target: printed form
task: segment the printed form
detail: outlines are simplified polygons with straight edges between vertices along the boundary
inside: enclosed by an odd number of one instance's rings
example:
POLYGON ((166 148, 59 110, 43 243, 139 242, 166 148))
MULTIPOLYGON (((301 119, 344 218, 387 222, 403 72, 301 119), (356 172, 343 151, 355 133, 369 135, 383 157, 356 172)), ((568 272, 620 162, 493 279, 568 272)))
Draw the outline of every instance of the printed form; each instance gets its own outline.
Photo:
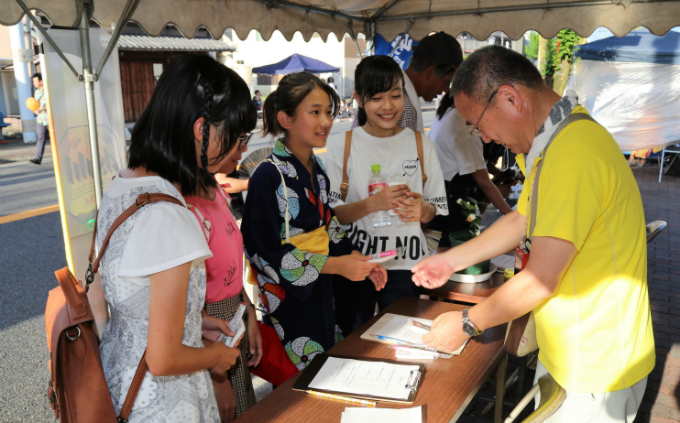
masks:
POLYGON ((310 389, 330 391, 349 394, 375 396, 403 400, 407 400, 412 390, 406 387, 410 380, 411 372, 420 372, 420 367, 416 365, 403 365, 372 361, 366 361, 329 357, 320 370, 309 385, 310 389))

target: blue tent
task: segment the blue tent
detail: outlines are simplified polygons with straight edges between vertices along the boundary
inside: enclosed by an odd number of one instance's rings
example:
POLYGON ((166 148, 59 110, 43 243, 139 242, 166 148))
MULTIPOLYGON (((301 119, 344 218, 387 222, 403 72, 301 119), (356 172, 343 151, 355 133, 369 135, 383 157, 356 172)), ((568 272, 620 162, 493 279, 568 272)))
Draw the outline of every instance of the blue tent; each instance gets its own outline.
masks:
POLYGON ((335 73, 340 71, 340 68, 331 66, 321 61, 305 56, 298 54, 294 54, 289 57, 277 63, 253 68, 251 73, 262 74, 268 74, 272 75, 277 74, 286 74, 304 71, 316 74, 321 73, 335 73))
POLYGON ((584 60, 627 62, 640 62, 662 64, 680 65, 680 33, 671 30, 665 35, 660 37, 644 31, 633 31, 623 37, 610 37, 579 46, 573 55, 584 60))

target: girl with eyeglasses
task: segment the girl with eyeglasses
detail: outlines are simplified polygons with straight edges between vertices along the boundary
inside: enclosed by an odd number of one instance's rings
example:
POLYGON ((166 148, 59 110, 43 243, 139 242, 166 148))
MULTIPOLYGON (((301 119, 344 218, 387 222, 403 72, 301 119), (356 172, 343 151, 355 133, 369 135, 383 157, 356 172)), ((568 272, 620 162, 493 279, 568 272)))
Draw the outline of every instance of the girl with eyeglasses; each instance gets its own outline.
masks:
POLYGON ((185 196, 187 206, 195 215, 203 231, 213 256, 205 262, 207 282, 205 311, 207 315, 226 321, 231 321, 241 304, 245 304, 247 308, 243 316, 246 327, 246 331, 239 345, 240 355, 235 365, 224 374, 212 374, 211 376, 220 415, 223 422, 239 416, 256 403, 249 367, 258 365, 263 355, 262 340, 258 326, 255 310, 243 286, 243 239, 237 223, 230 209, 231 198, 227 192, 229 184, 220 184, 218 180, 234 171, 247 147, 253 133, 242 133, 224 158, 220 161, 221 166, 214 175, 216 184, 200 189, 197 194, 185 196))
POLYGON ((100 345, 102 363, 115 411, 119 412, 141 357, 145 353, 148 368, 128 421, 134 423, 179 420, 193 423, 220 422, 220 415, 209 373, 224 375, 236 362, 241 352, 218 341, 222 334, 233 336, 225 321, 205 314, 206 292, 206 271, 204 262, 217 253, 210 250, 201 227, 194 214, 186 208, 185 196, 213 193, 218 186, 211 174, 233 161, 240 137, 255 128, 256 112, 246 84, 236 73, 208 56, 189 54, 176 59, 163 73, 145 110, 133 129, 127 167, 107 185, 98 214, 96 246, 100 248, 111 225, 142 194, 160 193, 175 197, 181 204, 158 202, 146 205, 123 222, 113 235, 101 262, 101 282, 111 315, 100 345))

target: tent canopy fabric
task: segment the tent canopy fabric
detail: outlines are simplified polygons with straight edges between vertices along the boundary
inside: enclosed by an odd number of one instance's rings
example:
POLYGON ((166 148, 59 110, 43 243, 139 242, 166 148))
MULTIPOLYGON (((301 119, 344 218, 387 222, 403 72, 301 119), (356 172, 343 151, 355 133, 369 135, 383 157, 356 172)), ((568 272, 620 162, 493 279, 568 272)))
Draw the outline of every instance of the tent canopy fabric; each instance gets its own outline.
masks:
POLYGON ((316 74, 321 73, 331 73, 340 71, 339 67, 334 67, 324 62, 299 54, 294 54, 277 63, 253 68, 251 73, 260 74, 267 74, 271 75, 280 74, 285 75, 290 73, 306 71, 307 72, 316 74))
POLYGON ((610 37, 579 46, 573 56, 586 60, 624 62, 640 62, 662 64, 680 65, 680 33, 671 31, 661 37, 653 35, 646 31, 633 31, 623 38, 610 37))
MULTIPOLYGON (((370 39, 378 32, 389 40, 406 30, 416 41, 433 31, 444 31, 454 36, 462 32, 469 33, 478 39, 486 39, 493 31, 501 30, 513 39, 518 39, 528 30, 534 30, 546 37, 551 37, 564 28, 571 28, 582 36, 588 36, 598 27, 605 26, 618 36, 623 36, 637 26, 644 25, 654 34, 661 35, 680 23, 680 0, 393 0, 139 0, 139 5, 130 19, 140 24, 149 35, 158 36, 167 24, 173 24, 187 37, 192 38, 199 27, 206 27, 214 37, 219 38, 227 28, 232 28, 242 39, 254 28, 267 40, 275 30, 279 30, 289 41, 298 30, 307 41, 316 32, 325 40, 331 32, 339 38, 346 33, 354 34, 363 33, 370 39)), ((23 0, 29 9, 42 11, 54 26, 72 27, 79 19, 78 0, 23 0)), ((119 20, 128 0, 94 0, 93 18, 104 28, 109 28, 119 20)), ((15 25, 25 13, 15 0, 0 0, 0 24, 15 25)))

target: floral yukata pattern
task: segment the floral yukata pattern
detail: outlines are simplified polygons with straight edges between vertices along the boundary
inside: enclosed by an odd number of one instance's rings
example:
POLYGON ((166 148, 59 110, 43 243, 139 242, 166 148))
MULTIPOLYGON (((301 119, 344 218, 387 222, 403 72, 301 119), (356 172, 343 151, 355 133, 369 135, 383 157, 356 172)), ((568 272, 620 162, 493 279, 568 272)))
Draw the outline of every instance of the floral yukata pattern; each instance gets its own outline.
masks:
POLYGON ((267 161, 258 166, 251 179, 241 229, 243 234, 246 256, 256 277, 259 288, 259 301, 267 313, 263 320, 275 329, 288 355, 297 368, 302 370, 319 354, 331 348, 342 336, 334 322, 332 276, 320 273, 329 256, 349 255, 354 248, 328 204, 330 183, 322 163, 316 156, 312 155, 314 168, 311 174, 279 139, 270 158, 273 164, 267 161), (286 231, 285 224, 286 206, 288 206, 290 244, 286 243, 286 231), (285 187, 281 180, 282 174, 285 179, 285 187))

